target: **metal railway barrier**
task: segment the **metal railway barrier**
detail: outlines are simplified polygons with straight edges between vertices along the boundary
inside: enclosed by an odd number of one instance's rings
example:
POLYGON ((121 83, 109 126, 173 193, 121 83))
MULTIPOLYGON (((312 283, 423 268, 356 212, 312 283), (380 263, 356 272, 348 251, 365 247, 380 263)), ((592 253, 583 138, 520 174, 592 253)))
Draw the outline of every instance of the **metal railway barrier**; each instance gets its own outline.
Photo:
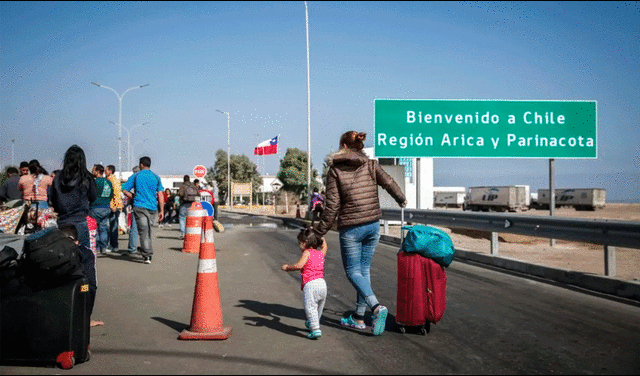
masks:
MULTIPOLYGON (((536 237, 593 243, 603 245, 604 251, 604 276, 609 277, 614 277, 616 273, 615 258, 615 247, 620 247, 640 249, 640 223, 628 221, 593 219, 580 219, 557 217, 546 217, 511 214, 476 213, 410 209, 405 209, 405 220, 414 223, 487 231, 492 233, 491 242, 491 256, 498 256, 498 233, 508 233, 536 237)), ((381 218, 385 223, 385 234, 388 234, 388 221, 400 221, 401 209, 383 208, 381 218)), ((577 275, 574 271, 571 276, 577 275)))

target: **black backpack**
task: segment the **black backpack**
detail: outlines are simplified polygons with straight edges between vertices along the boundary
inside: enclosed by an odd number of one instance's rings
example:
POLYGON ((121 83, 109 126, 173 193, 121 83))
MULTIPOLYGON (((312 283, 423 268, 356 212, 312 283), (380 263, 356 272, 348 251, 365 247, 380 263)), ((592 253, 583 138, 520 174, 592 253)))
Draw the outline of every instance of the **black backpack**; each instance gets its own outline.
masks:
POLYGON ((72 279, 82 278, 84 274, 83 269, 82 258, 79 247, 70 239, 65 236, 58 228, 50 227, 29 236, 25 239, 24 252, 24 261, 20 264, 25 277, 25 282, 35 289, 41 289, 53 287, 72 279))

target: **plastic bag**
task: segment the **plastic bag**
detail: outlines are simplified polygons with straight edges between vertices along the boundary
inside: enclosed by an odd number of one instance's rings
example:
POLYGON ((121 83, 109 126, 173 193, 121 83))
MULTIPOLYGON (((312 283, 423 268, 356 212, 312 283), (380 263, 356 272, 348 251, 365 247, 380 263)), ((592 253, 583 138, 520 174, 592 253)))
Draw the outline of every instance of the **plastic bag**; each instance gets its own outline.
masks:
POLYGON ((448 267, 454 259, 455 251, 451 238, 447 233, 439 229, 430 226, 420 225, 402 226, 402 230, 408 230, 401 247, 401 251, 412 253, 418 253, 425 257, 433 260, 444 267, 448 267))

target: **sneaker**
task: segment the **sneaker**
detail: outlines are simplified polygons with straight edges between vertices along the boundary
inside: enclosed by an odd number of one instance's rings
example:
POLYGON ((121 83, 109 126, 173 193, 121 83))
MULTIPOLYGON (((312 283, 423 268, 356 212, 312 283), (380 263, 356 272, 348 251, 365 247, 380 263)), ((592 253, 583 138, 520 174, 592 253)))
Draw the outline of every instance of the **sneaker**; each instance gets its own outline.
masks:
POLYGON ((320 330, 313 330, 307 337, 307 338, 312 339, 318 339, 322 334, 320 330))
POLYGON ((377 309, 377 314, 373 315, 372 332, 374 336, 379 336, 384 332, 386 324, 386 319, 388 312, 387 307, 380 305, 377 309))
POLYGON ((341 321, 341 325, 346 327, 353 328, 360 330, 362 330, 366 329, 366 326, 363 321, 363 323, 358 323, 354 320, 352 316, 347 317, 349 318, 342 318, 341 321))
POLYGON ((143 262, 146 264, 150 264, 151 262, 151 257, 145 257, 143 262))

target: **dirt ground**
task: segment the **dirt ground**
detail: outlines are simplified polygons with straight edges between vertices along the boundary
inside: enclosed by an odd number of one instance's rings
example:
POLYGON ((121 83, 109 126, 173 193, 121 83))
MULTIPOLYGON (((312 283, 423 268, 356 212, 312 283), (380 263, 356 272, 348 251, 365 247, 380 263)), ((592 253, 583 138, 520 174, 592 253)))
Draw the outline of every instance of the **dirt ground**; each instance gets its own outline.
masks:
MULTIPOLYGON (((500 257, 510 258, 535 264, 568 270, 577 271, 599 275, 604 275, 604 251, 603 246, 587 243, 570 242, 556 239, 556 244, 552 247, 548 238, 535 238, 510 234, 500 234, 498 253, 500 257)), ((561 217, 592 219, 605 219, 640 222, 640 204, 636 203, 632 204, 610 203, 605 208, 594 211, 577 211, 571 208, 557 208, 554 216, 561 217)), ((640 281, 640 249, 621 248, 616 247, 616 273, 615 278, 628 281, 640 281)), ((490 254, 490 240, 473 236, 475 234, 460 234, 461 230, 439 227, 450 234, 455 247, 459 249, 469 251, 473 250, 482 253, 490 254)), ((239 210, 267 214, 275 214, 273 206, 249 208, 247 207, 235 208, 239 210)), ((296 217, 296 206, 289 207, 287 214, 284 207, 278 206, 277 215, 296 217)), ((526 215, 549 216, 549 210, 530 210, 517 213, 526 215)), ((400 231, 398 226, 390 226, 389 234, 393 236, 399 236, 400 231)), ((439 208, 436 210, 462 210, 452 208, 446 209, 439 208)), ((301 208, 301 214, 304 218, 305 209, 301 208)))

